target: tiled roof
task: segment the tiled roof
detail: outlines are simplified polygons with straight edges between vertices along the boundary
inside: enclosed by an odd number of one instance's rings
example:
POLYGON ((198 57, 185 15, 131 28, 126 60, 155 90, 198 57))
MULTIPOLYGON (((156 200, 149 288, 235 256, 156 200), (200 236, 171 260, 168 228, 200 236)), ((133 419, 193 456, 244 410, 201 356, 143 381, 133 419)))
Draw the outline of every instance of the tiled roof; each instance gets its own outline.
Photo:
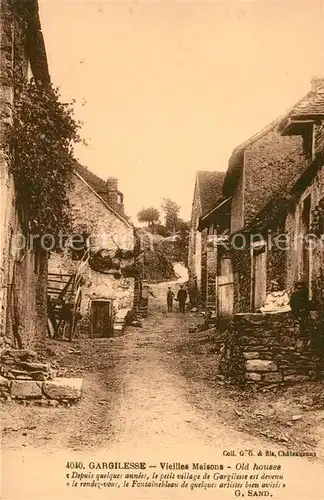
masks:
POLYGON ((304 99, 303 99, 291 110, 290 117, 296 117, 319 116, 324 116, 324 93, 317 93, 311 92, 306 95, 304 99))
POLYGON ((25 3, 27 8, 25 12, 27 16, 27 38, 28 56, 34 78, 44 83, 50 83, 50 78, 46 50, 40 21, 38 0, 26 0, 25 3))
POLYGON ((283 114, 263 129, 251 137, 242 144, 236 147, 233 151, 229 161, 229 166, 224 183, 224 196, 230 196, 233 184, 235 186, 235 180, 241 170, 241 162, 243 158, 243 154, 245 149, 261 138, 266 134, 277 127, 282 131, 289 119, 313 117, 324 117, 324 93, 322 92, 310 92, 307 94, 288 110, 283 114))
POLYGON ((222 194, 223 184, 225 176, 225 172, 198 171, 197 174, 197 179, 200 196, 200 200, 202 212, 202 215, 205 215, 216 207, 223 198, 222 194))
POLYGON ((88 168, 78 163, 75 164, 75 169, 78 173, 86 182, 88 184, 99 194, 103 194, 101 193, 106 190, 106 182, 102 179, 90 171, 89 172, 88 168))

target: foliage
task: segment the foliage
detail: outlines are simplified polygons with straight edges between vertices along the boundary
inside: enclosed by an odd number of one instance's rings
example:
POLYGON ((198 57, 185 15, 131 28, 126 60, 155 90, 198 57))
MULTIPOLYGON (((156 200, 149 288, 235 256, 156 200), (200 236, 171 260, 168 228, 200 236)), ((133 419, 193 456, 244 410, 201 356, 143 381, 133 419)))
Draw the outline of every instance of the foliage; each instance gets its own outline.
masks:
POLYGON ((310 229, 311 233, 315 234, 316 236, 321 237, 324 233, 324 196, 319 202, 313 209, 312 212, 312 216, 311 220, 312 220, 310 229))
POLYGON ((165 226, 161 224, 157 224, 155 225, 154 226, 154 232, 159 235, 165 237, 169 236, 169 232, 165 226))
POLYGON ((137 217, 140 222, 147 222, 148 226, 152 226, 154 223, 158 221, 160 216, 159 212, 156 208, 152 207, 148 207, 150 208, 144 208, 138 212, 137 217))
POLYGON ((110 255, 105 255, 105 251, 101 251, 97 252, 93 252, 90 256, 89 263, 90 268, 97 272, 104 273, 117 272, 120 268, 120 261, 111 257, 110 255))
POLYGON ((167 240, 160 242, 164 253, 169 257, 172 262, 182 262, 187 265, 188 258, 189 238, 189 223, 182 221, 180 228, 175 236, 174 241, 167 240))
POLYGON ((165 214, 165 225, 168 231, 175 231, 177 230, 178 220, 178 215, 180 211, 180 206, 175 202, 169 198, 163 198, 162 208, 165 214))
POLYGON ((17 194, 17 199, 26 224, 26 230, 40 235, 48 233, 55 235, 61 230, 65 230, 69 227, 70 219, 67 191, 72 177, 74 160, 73 155, 73 144, 79 141, 78 131, 80 124, 74 121, 72 103, 61 103, 59 91, 50 84, 42 85, 32 80, 29 82, 19 83, 16 87, 13 115, 13 125, 10 132, 10 140, 13 153, 12 172, 14 177, 17 194))
POLYGON ((142 276, 150 282, 162 282, 168 280, 174 279, 175 275, 171 259, 166 255, 162 249, 156 248, 154 251, 145 250, 144 255, 144 261, 142 269, 142 276))

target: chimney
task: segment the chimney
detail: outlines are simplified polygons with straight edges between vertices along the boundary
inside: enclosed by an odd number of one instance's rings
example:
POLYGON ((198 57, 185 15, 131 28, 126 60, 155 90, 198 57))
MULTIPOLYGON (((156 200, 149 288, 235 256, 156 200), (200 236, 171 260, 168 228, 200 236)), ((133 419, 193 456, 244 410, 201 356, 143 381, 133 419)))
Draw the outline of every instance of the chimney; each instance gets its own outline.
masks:
POLYGON ((318 94, 324 94, 324 77, 313 77, 311 80, 311 91, 318 94))
POLYGON ((123 194, 118 191, 118 179, 114 177, 109 177, 107 180, 107 201, 109 205, 112 208, 116 211, 122 214, 124 210, 123 198, 123 194))

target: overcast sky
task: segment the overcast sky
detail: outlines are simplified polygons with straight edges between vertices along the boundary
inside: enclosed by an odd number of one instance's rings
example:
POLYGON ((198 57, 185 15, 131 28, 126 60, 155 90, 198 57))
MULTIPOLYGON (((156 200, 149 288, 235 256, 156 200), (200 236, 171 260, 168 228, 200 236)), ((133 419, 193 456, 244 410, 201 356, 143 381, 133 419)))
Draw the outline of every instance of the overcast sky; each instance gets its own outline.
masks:
POLYGON ((126 211, 136 220, 136 213, 143 206, 159 206, 163 197, 170 197, 180 204, 185 218, 190 216, 195 174, 196 170, 225 170, 232 149, 276 118, 309 90, 311 76, 323 76, 324 42, 324 9, 322 0, 269 1, 263 0, 211 2, 139 1, 134 2, 83 0, 39 0, 41 18, 52 79, 60 87, 64 99, 76 98, 76 117, 84 122, 82 136, 90 142, 88 147, 78 146, 76 153, 81 162, 103 178, 113 175, 118 177, 125 196, 126 211))

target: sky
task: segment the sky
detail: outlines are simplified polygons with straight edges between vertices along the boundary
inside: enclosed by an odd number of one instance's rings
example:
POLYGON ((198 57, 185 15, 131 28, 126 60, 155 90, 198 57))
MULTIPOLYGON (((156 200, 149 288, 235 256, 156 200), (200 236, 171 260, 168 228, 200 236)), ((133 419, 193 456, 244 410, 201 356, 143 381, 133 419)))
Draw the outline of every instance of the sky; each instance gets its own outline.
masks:
POLYGON ((226 171, 232 150, 281 114, 309 91, 311 77, 324 75, 324 4, 323 0, 249 1, 151 1, 39 0, 41 20, 52 81, 60 87, 63 100, 75 99, 75 117, 83 122, 81 134, 89 146, 77 145, 76 154, 81 163, 104 179, 110 176, 118 177, 120 190, 124 192, 126 212, 136 221, 136 214, 143 207, 159 207, 164 196, 172 198, 181 206, 181 216, 188 220, 190 216, 196 170, 226 171))

